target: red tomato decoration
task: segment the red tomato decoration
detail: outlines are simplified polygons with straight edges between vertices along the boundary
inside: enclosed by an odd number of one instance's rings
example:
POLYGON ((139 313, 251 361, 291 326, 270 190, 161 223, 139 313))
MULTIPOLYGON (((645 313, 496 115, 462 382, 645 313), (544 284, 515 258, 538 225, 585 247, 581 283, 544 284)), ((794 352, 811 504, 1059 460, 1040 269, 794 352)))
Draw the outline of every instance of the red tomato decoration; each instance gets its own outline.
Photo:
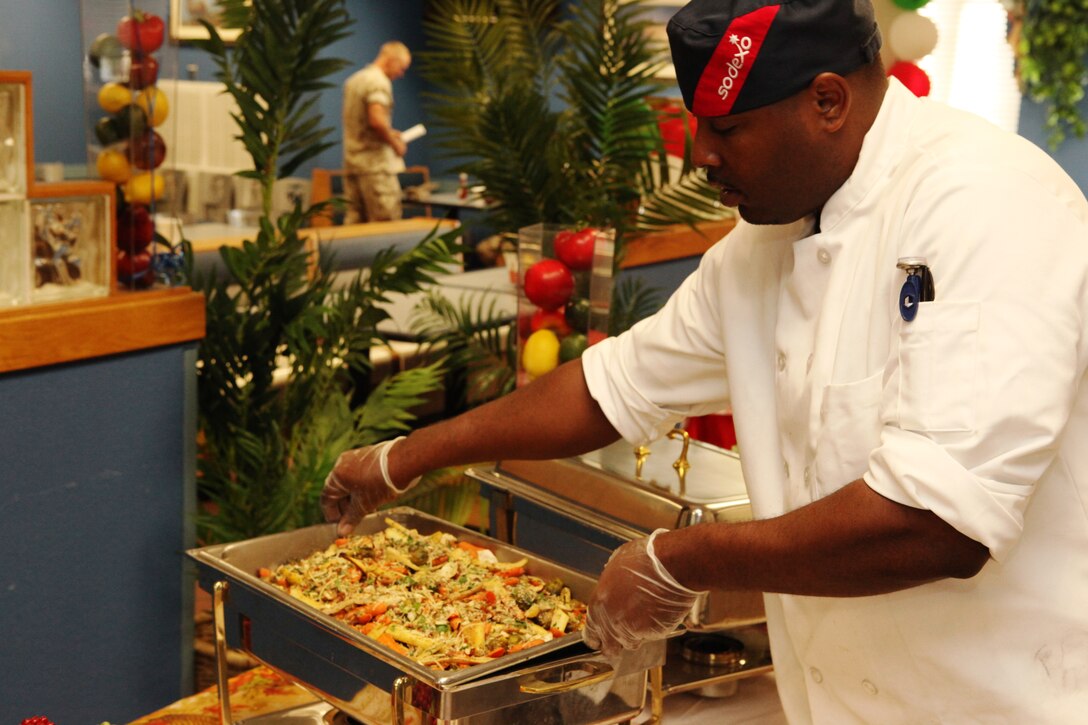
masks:
POLYGON ((556 234, 553 241, 556 257, 572 270, 583 270, 591 268, 592 264, 597 231, 591 227, 579 230, 562 230, 556 234))
POLYGON ((157 50, 162 45, 164 38, 164 24, 162 18, 152 13, 136 10, 133 15, 123 17, 117 27, 117 36, 123 46, 138 55, 147 55, 157 50))
MULTIPOLYGON (((135 204, 129 204, 118 214, 117 227, 117 245, 118 249, 131 255, 144 250, 151 244, 154 234, 154 223, 147 206, 135 204)), ((120 274, 120 263, 118 268, 120 274)))
POLYGON ((136 55, 131 60, 128 86, 134 90, 140 90, 146 87, 154 85, 157 82, 159 67, 158 61, 153 57, 149 55, 136 55))
POLYGON ((551 310, 539 309, 535 311, 530 319, 530 332, 534 332, 541 329, 549 329, 555 332, 559 336, 563 336, 569 334, 572 330, 565 317, 564 311, 561 309, 551 310))
POLYGON ((898 61, 888 69, 887 75, 898 79, 906 88, 919 97, 923 97, 929 95, 931 88, 931 82, 926 72, 910 61, 898 61))
POLYGON ((588 346, 591 346, 609 337, 602 331, 590 329, 587 334, 587 338, 588 346))
POLYGON ((546 310, 555 310, 565 305, 572 295, 574 288, 574 278, 569 268, 560 261, 552 259, 543 259, 530 266, 525 275, 524 290, 526 297, 534 304, 546 310))

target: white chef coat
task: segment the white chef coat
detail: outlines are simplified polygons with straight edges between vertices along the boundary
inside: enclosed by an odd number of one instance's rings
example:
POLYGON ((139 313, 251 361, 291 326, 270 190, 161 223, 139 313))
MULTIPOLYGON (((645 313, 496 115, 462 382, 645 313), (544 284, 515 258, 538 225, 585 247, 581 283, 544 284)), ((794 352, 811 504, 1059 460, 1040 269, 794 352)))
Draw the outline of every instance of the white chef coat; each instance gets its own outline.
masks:
POLYGON ((860 478, 886 498, 930 511, 990 549, 992 559, 971 580, 944 580, 885 595, 850 598, 767 595, 774 663, 785 710, 794 723, 1073 723, 1088 718, 1088 324, 1088 204, 1073 182, 1040 149, 973 116, 913 96, 895 80, 867 137, 854 173, 823 208, 818 233, 811 219, 784 226, 739 225, 710 251, 659 314, 587 350, 583 360, 589 390, 620 433, 633 444, 657 438, 684 417, 731 407, 754 516, 766 519, 797 508, 860 478), (922 303, 913 322, 902 320, 897 303, 906 274, 895 263, 907 256, 925 257, 935 280, 936 300, 922 303))

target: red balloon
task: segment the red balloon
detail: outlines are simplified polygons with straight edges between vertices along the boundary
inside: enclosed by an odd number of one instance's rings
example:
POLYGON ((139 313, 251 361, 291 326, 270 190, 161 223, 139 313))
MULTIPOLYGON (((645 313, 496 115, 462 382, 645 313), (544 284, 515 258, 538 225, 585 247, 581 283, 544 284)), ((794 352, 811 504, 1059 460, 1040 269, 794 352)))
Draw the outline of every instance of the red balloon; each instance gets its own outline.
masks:
POLYGON ((913 62, 905 61, 897 61, 888 70, 888 76, 897 78, 903 85, 918 97, 923 97, 929 95, 931 88, 931 83, 927 74, 913 62))

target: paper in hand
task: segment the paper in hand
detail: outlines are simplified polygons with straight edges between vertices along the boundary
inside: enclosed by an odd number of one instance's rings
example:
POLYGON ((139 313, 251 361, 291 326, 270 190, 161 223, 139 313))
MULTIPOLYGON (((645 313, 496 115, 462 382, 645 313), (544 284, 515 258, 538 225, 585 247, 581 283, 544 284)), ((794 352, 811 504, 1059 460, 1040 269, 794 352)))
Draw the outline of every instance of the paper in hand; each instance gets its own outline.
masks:
POLYGON ((423 124, 417 124, 401 132, 401 138, 405 143, 409 143, 425 135, 428 132, 423 124))

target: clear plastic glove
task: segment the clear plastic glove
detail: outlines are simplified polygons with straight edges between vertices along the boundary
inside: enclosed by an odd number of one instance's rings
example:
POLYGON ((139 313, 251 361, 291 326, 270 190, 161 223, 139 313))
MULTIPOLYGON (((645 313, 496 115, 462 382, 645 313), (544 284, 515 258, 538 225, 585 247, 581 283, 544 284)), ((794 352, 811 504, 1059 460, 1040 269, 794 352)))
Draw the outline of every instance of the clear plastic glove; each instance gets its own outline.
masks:
POLYGON ((623 649, 636 649, 643 641, 663 638, 673 631, 686 617, 700 594, 678 583, 667 571, 654 553, 653 540, 665 530, 659 529, 646 538, 630 541, 614 551, 598 581, 597 587, 590 600, 584 638, 586 644, 609 657, 615 657, 623 649))
POLYGON ((391 480, 388 471, 388 455, 391 448, 404 437, 342 452, 325 482, 320 498, 320 503, 326 522, 339 521, 337 531, 340 536, 349 536, 360 520, 383 504, 394 499, 419 482, 418 476, 399 489, 391 480))

